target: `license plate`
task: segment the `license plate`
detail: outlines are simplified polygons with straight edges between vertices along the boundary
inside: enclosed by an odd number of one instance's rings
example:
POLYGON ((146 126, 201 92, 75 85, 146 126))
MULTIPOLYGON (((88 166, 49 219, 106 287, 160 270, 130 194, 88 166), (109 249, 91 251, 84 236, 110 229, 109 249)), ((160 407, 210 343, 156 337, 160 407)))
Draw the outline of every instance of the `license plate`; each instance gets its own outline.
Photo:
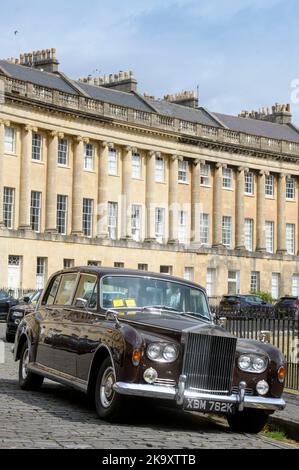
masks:
POLYGON ((209 413, 234 414, 236 405, 234 403, 218 401, 206 400, 199 399, 187 398, 184 403, 184 411, 193 411, 209 413))

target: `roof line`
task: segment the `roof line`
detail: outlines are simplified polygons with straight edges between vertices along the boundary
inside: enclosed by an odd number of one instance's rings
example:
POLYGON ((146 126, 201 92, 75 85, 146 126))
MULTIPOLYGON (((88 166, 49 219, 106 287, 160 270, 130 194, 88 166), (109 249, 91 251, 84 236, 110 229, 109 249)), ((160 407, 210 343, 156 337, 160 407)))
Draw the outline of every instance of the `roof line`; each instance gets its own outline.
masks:
POLYGON ((229 129, 229 127, 224 124, 220 119, 215 116, 213 112, 209 111, 205 108, 203 107, 198 108, 201 109, 207 114, 214 120, 224 128, 227 129, 229 129))
POLYGON ((287 126, 291 128, 297 132, 298 134, 299 132, 299 127, 298 127, 292 122, 290 123, 288 123, 287 126))
POLYGON ((139 98, 139 99, 149 107, 156 113, 158 113, 158 110, 144 98, 141 94, 136 91, 134 91, 130 92, 139 98))
POLYGON ((9 77, 12 77, 11 73, 10 75, 0 64, 0 71, 5 75, 9 77))
POLYGON ((77 92, 81 95, 87 98, 89 98, 88 94, 85 92, 70 79, 64 73, 60 71, 56 72, 56 75, 60 76, 73 90, 77 92))

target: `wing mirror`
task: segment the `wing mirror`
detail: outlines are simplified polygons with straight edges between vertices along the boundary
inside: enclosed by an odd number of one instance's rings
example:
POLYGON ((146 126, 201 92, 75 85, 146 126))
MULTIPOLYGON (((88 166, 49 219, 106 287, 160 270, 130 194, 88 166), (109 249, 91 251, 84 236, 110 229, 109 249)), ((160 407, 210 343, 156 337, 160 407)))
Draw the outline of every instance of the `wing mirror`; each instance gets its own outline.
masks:
POLYGON ((75 302, 75 307, 80 308, 84 308, 86 311, 88 306, 88 301, 85 299, 81 298, 77 298, 75 302))
POLYGON ((117 311, 113 310, 107 310, 106 315, 106 320, 109 321, 114 321, 116 323, 116 327, 119 328, 120 328, 119 315, 117 311))

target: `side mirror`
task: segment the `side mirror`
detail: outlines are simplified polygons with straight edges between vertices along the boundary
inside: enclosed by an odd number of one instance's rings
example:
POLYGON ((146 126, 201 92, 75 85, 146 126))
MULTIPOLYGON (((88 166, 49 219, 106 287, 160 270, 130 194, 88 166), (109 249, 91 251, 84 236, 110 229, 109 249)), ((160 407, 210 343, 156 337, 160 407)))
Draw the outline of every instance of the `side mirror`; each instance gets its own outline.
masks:
POLYGON ((111 310, 107 310, 106 315, 106 320, 109 321, 115 321, 117 329, 118 328, 120 328, 119 317, 118 312, 110 309, 111 310))
POLYGON ((82 308, 87 309, 88 305, 88 301, 86 299, 78 298, 77 298, 75 302, 75 307, 80 308, 82 308))
POLYGON ((30 302, 30 297, 24 297, 23 300, 25 303, 29 304, 30 302))
POLYGON ((218 324, 219 326, 225 329, 227 328, 227 318, 225 317, 221 317, 220 319, 219 317, 218 324))
POLYGON ((264 343, 270 343, 271 337, 271 332, 269 331, 260 331, 259 337, 259 341, 263 342, 264 343))

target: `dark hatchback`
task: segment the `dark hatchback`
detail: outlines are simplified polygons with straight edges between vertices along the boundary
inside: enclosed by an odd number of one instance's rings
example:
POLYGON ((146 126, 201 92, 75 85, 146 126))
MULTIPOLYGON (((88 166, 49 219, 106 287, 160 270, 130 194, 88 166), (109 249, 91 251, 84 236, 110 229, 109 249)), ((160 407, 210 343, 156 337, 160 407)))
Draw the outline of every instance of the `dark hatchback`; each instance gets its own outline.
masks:
POLYGON ((8 313, 10 308, 15 305, 18 304, 18 300, 16 299, 9 293, 7 291, 1 290, 0 293, 0 320, 6 320, 7 316, 8 313))
POLYGON ((239 312, 248 310, 250 311, 255 308, 264 309, 272 309, 273 305, 264 301, 263 299, 258 296, 254 294, 238 294, 236 295, 231 295, 223 296, 219 305, 220 312, 228 313, 239 312))
POLYGON ((94 403, 99 417, 108 421, 119 420, 120 414, 127 412, 134 403, 130 398, 152 398, 151 406, 171 401, 175 406, 186 411, 202 413, 219 413, 226 416, 232 430, 258 433, 267 422, 269 415, 285 406, 282 396, 286 371, 284 356, 278 349, 267 343, 237 338, 213 322, 205 290, 194 283, 167 275, 131 270, 90 267, 82 267, 61 271, 51 277, 35 312, 25 316, 18 327, 14 348, 14 359, 19 362, 19 384, 22 390, 35 390, 41 387, 45 378, 73 387, 89 395, 94 403))
POLYGON ((298 316, 299 310, 299 297, 295 296, 285 296, 280 298, 274 306, 275 313, 279 316, 283 317, 287 317, 294 318, 298 321, 299 315, 298 316))
POLYGON ((37 291, 30 293, 26 296, 21 299, 19 304, 15 306, 10 308, 6 321, 7 324, 6 329, 6 341, 13 343, 15 339, 15 335, 19 324, 24 317, 26 315, 33 312, 36 308, 38 302, 42 293, 42 290, 37 290, 37 291))

